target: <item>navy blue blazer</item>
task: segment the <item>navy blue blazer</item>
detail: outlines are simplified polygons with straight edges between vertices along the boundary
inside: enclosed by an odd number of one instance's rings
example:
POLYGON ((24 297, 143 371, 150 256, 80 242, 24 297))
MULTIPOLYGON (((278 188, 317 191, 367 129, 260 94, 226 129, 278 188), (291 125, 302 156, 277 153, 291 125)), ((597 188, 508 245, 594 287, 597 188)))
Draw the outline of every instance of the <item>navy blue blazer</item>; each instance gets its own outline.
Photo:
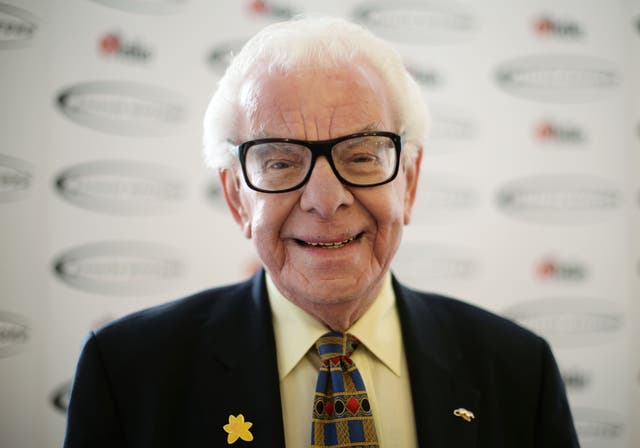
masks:
MULTIPOLYGON (((228 446, 223 428, 231 415, 243 414, 251 423, 252 442, 237 441, 234 446, 283 447, 284 441, 275 343, 263 271, 252 279, 239 284, 208 290, 190 297, 129 315, 90 333, 86 340, 78 363, 69 404, 65 448, 223 447, 228 446)), ((575 432, 562 381, 549 346, 543 339, 509 321, 454 299, 413 291, 393 280, 410 375, 416 429, 420 447, 551 448, 578 447, 575 432), (473 412, 476 418, 469 422, 453 414, 459 407, 473 412)))

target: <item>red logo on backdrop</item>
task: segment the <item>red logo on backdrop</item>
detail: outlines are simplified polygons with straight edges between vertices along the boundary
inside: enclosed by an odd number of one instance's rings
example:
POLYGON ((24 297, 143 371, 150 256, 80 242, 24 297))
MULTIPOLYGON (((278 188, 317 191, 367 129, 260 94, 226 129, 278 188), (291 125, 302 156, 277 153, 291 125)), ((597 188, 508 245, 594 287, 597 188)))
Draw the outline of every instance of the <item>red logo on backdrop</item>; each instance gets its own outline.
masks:
POLYGON ((585 279, 587 275, 587 269, 581 264, 575 261, 561 260, 553 258, 545 258, 537 265, 536 270, 537 277, 541 280, 580 281, 585 279))
POLYGON ((535 133, 536 137, 541 140, 546 140, 552 138, 556 132, 551 123, 547 122, 544 122, 536 127, 535 133))
POLYGON ((543 143, 550 143, 554 142, 563 143, 580 143, 584 142, 585 138, 583 131, 576 126, 567 124, 562 124, 549 120, 543 120, 534 126, 533 133, 536 140, 543 143))
POLYGON ((538 265, 537 270, 538 277, 543 278, 550 278, 555 274, 556 270, 556 266, 552 260, 544 260, 538 265))
POLYGON ((266 5, 265 1, 260 0, 256 0, 251 2, 250 6, 249 6, 251 11, 258 14, 263 13, 266 11, 266 5))
POLYGON ((535 21, 534 26, 535 31, 539 34, 546 34, 550 32, 553 28, 553 24, 551 20, 549 18, 545 17, 541 17, 535 21))
POLYGON ((281 19, 288 19, 294 16, 294 11, 289 7, 280 5, 276 5, 271 2, 269 2, 262 0, 254 0, 249 2, 248 9, 251 14, 260 15, 265 15, 281 19))
POLYGON ((113 54, 118 52, 120 48, 120 39, 118 35, 110 33, 100 39, 99 45, 102 53, 109 54, 113 54))
POLYGON ((534 20, 533 27, 535 33, 540 36, 549 36, 575 38, 583 35, 582 29, 578 23, 570 20, 562 20, 546 16, 542 16, 534 20))
POLYGON ((151 58, 152 54, 151 50, 146 46, 138 42, 126 40, 118 33, 110 32, 98 39, 98 49, 101 54, 107 56, 117 56, 132 60, 144 62, 151 58))

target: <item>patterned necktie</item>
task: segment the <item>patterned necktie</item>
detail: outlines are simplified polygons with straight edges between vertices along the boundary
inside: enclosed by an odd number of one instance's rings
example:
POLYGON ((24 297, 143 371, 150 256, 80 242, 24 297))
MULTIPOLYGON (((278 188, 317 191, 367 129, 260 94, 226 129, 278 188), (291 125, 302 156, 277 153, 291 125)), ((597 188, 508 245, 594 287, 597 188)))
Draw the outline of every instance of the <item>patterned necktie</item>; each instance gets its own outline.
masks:
POLYGON ((378 447, 374 421, 364 383, 360 373, 350 357, 359 343, 355 337, 337 332, 329 332, 318 339, 316 346, 322 362, 319 373, 315 392, 311 438, 311 447, 378 447))

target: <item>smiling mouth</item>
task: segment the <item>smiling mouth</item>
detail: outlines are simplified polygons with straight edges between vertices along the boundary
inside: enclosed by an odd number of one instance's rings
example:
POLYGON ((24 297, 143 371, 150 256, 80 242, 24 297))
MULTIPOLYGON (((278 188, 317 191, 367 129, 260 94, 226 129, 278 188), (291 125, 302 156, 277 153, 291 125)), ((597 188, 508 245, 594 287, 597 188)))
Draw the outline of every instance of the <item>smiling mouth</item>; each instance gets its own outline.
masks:
POLYGON ((322 248, 331 249, 335 249, 343 247, 351 243, 356 240, 360 239, 363 233, 361 233, 351 238, 336 242, 311 242, 300 240, 295 240, 301 245, 307 247, 322 248))

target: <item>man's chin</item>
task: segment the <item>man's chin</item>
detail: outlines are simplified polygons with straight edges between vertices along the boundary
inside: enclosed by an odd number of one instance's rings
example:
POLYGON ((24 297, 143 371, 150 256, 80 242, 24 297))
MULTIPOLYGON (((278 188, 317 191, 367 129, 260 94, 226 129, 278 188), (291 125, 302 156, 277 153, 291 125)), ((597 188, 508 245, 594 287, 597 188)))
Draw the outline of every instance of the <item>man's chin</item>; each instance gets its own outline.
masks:
POLYGON ((312 281, 303 288, 297 288, 298 296, 305 299, 311 303, 322 305, 337 305, 354 301, 366 294, 353 277, 340 278, 339 276, 326 279, 312 281))
POLYGON ((337 306, 350 303, 358 299, 341 295, 339 296, 331 296, 323 297, 313 296, 308 298, 308 302, 321 306, 329 306, 333 305, 337 306))
POLYGON ((317 288, 311 291, 292 291, 290 300, 298 306, 311 314, 315 314, 314 311, 327 310, 338 310, 343 307, 350 308, 357 304, 361 299, 357 295, 353 294, 346 290, 333 290, 317 288))

